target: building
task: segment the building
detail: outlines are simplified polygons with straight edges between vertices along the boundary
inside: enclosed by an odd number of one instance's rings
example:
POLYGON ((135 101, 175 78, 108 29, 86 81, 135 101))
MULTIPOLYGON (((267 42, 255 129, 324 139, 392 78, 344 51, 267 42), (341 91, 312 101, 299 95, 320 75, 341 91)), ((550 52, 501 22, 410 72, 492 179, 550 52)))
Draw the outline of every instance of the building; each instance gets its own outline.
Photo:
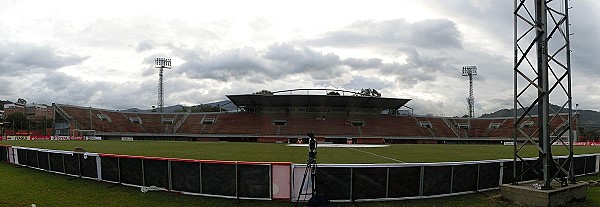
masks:
MULTIPOLYGON (((180 113, 128 112, 59 104, 53 104, 55 114, 54 135, 83 135, 92 133, 105 139, 130 139, 210 141, 251 142, 304 142, 308 133, 314 133, 321 142, 340 143, 500 143, 513 140, 514 129, 513 125, 514 121, 513 117, 496 118, 471 118, 419 116, 400 109, 411 99, 388 98, 366 95, 356 92, 321 89, 302 89, 226 96, 240 109, 232 112, 180 113)), ((560 119, 554 119, 551 125, 556 133, 564 126, 560 119)), ((527 124, 534 126, 537 120, 533 117, 527 124)), ((535 127, 525 128, 535 135, 535 127)), ((564 119, 567 114, 560 114, 564 119)))

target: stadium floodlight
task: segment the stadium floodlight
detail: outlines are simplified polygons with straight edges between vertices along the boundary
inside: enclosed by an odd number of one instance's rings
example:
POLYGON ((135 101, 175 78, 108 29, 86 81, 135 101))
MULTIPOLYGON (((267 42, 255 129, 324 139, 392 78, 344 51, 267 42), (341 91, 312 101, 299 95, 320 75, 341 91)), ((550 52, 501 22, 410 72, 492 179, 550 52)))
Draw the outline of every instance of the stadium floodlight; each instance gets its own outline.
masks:
POLYGON ((159 73, 158 94, 158 104, 157 102, 159 112, 163 112, 164 105, 164 101, 163 80, 163 70, 166 69, 171 69, 171 59, 165 58, 156 58, 155 61, 155 68, 159 68, 159 73))
POLYGON ((469 96, 467 99, 469 114, 468 113, 469 118, 473 118, 474 112, 474 105, 473 86, 473 75, 477 75, 477 67, 475 66, 464 66, 462 69, 462 76, 468 76, 469 78, 469 96))

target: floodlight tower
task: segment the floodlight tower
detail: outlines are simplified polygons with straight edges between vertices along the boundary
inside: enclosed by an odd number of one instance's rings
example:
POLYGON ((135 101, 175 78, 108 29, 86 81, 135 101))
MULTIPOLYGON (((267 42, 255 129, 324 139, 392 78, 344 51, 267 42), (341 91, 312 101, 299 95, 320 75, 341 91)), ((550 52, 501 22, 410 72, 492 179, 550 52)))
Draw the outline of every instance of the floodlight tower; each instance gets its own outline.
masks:
POLYGON ((469 113, 469 118, 473 118, 474 112, 474 105, 473 86, 473 76, 476 75, 477 75, 477 67, 475 66, 464 66, 462 69, 462 76, 468 76, 469 78, 469 97, 467 98, 469 113))
POLYGON ((163 58, 156 58, 155 61, 155 68, 159 68, 159 74, 158 93, 158 104, 157 102, 159 112, 163 112, 164 105, 164 101, 163 94, 164 96, 163 87, 163 70, 166 69, 171 69, 171 59, 163 58))

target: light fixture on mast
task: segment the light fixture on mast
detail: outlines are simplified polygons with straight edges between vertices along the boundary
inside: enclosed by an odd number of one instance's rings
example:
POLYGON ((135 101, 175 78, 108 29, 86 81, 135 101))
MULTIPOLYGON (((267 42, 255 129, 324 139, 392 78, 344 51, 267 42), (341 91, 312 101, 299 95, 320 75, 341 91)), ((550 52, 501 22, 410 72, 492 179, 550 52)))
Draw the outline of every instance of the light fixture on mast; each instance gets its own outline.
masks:
POLYGON ((171 69, 171 59, 163 58, 156 58, 155 61, 155 68, 159 68, 159 74, 158 93, 158 104, 157 102, 159 112, 163 112, 164 104, 164 97, 163 84, 163 70, 166 69, 171 69))
POLYGON ((469 78, 469 96, 467 99, 468 104, 469 114, 468 113, 469 118, 473 118, 474 112, 474 104, 473 85, 473 76, 476 75, 477 75, 477 67, 475 66, 464 66, 462 69, 462 76, 468 76, 469 78))

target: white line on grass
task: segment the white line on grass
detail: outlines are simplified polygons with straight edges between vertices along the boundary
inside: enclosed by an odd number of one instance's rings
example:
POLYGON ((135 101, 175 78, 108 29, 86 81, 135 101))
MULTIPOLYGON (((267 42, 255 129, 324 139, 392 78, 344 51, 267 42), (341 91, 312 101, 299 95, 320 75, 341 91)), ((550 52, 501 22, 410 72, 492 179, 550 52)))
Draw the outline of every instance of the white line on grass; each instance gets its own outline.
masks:
POLYGON ((404 163, 403 161, 391 158, 384 156, 369 152, 350 147, 349 149, 355 150, 361 152, 373 155, 379 157, 386 159, 392 160, 396 162, 403 163, 404 163))

